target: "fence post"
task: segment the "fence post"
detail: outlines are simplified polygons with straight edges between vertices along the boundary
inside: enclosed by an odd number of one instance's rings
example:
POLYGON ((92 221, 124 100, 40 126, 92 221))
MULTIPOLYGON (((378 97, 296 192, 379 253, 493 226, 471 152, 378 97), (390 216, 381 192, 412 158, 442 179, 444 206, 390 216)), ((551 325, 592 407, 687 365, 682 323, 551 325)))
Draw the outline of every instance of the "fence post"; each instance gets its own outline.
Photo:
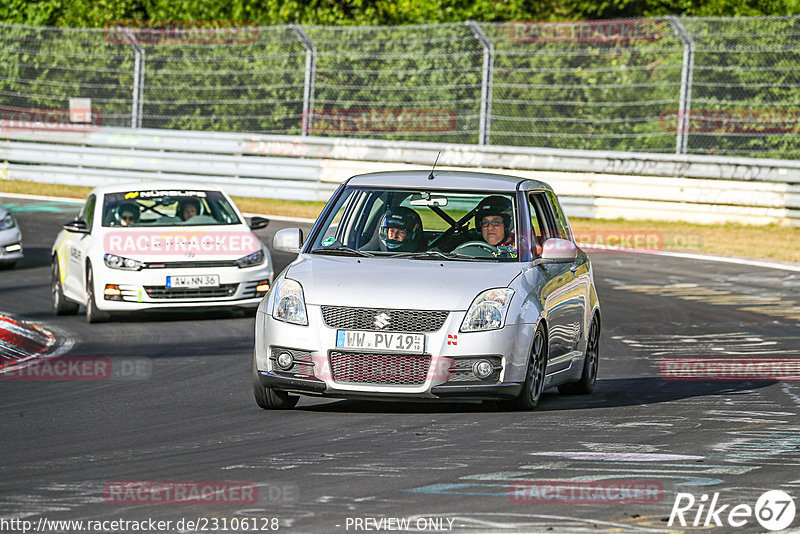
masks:
POLYGON ((302 122, 301 130, 304 137, 312 134, 312 122, 314 91, 314 85, 316 62, 316 49, 309 37, 299 24, 291 24, 290 26, 306 50, 305 72, 304 85, 302 122))
POLYGON ((130 44, 134 52, 134 70, 132 102, 131 113, 131 128, 141 128, 142 124, 142 109, 144 82, 145 60, 145 51, 139 44, 129 28, 125 28, 125 33, 130 44))
POLYGON ((681 74, 681 82, 677 129, 676 150, 676 154, 686 154, 687 150, 690 121, 692 84, 694 63, 695 45, 694 41, 689 33, 683 24, 677 16, 672 15, 666 17, 673 29, 684 45, 684 49, 681 74))
POLYGON ((467 21, 466 23, 483 47, 483 60, 481 94, 480 116, 479 129, 479 145, 490 145, 491 110, 492 92, 492 81, 494 54, 494 45, 479 23, 472 21, 467 21))

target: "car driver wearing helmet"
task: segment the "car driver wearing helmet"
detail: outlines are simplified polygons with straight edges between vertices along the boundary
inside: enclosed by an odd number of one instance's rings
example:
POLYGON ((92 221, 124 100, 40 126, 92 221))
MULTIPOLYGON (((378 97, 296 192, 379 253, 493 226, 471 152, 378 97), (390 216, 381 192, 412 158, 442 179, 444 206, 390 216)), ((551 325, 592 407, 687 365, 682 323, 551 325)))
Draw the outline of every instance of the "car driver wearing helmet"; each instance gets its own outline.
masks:
POLYGON ((509 199, 499 196, 494 195, 485 198, 479 204, 476 209, 475 222, 476 229, 480 232, 483 239, 488 244, 499 247, 514 247, 515 241, 515 233, 511 231, 512 213, 512 205, 509 199))
POLYGON ((412 209, 405 207, 396 207, 387 210, 381 221, 379 231, 380 247, 381 251, 396 252, 418 252, 424 236, 420 216, 412 209))
POLYGON ((117 218, 117 223, 122 226, 131 226, 135 225, 139 222, 140 212, 139 206, 134 202, 123 202, 118 205, 116 212, 117 218))

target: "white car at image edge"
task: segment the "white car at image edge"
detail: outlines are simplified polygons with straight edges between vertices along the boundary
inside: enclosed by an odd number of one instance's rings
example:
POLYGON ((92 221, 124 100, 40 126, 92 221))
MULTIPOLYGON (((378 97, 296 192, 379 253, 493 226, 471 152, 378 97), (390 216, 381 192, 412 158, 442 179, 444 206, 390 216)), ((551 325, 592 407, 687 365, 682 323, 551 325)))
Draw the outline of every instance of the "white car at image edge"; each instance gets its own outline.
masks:
POLYGON ((11 269, 17 262, 23 258, 22 237, 20 229, 13 215, 0 205, 0 269, 11 269))
POLYGON ((76 314, 80 305, 85 305, 88 323, 107 321, 112 313, 161 309, 233 308, 256 308, 269 289, 274 274, 270 252, 251 230, 266 227, 268 220, 254 216, 248 224, 229 196, 221 190, 202 185, 148 182, 105 186, 92 190, 77 219, 64 225, 52 248, 52 295, 54 312, 58 315, 76 314))

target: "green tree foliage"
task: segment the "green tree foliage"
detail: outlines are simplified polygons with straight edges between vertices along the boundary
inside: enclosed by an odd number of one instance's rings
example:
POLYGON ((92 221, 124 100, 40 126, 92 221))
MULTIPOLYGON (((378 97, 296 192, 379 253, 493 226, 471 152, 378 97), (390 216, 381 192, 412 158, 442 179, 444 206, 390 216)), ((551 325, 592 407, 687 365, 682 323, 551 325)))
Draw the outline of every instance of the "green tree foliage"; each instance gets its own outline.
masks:
POLYGON ((487 22, 516 21, 577 20, 634 17, 650 17, 674 14, 688 16, 751 16, 800 14, 800 0, 485 0, 232 0, 226 3, 215 0, 4 0, 0 5, 0 22, 38 25, 85 27, 103 27, 110 22, 124 20, 158 21, 179 20, 204 20, 249 21, 262 25, 293 23, 325 25, 382 25, 457 22, 472 20, 487 22))

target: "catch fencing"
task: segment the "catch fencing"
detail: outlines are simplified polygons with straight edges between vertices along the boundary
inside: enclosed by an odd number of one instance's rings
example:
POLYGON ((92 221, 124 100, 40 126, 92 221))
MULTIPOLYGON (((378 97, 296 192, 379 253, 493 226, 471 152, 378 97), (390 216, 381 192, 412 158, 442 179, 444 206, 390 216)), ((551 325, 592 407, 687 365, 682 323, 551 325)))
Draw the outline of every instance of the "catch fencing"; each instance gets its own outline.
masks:
POLYGON ((674 17, 604 21, 520 23, 461 23, 385 27, 257 26, 238 23, 161 23, 149 26, 120 22, 98 30, 0 25, 0 125, 33 122, 67 111, 70 98, 91 98, 91 125, 125 128, 149 128, 568 149, 684 154, 733 155, 796 159, 800 152, 800 16, 759 18, 704 18, 674 17))

